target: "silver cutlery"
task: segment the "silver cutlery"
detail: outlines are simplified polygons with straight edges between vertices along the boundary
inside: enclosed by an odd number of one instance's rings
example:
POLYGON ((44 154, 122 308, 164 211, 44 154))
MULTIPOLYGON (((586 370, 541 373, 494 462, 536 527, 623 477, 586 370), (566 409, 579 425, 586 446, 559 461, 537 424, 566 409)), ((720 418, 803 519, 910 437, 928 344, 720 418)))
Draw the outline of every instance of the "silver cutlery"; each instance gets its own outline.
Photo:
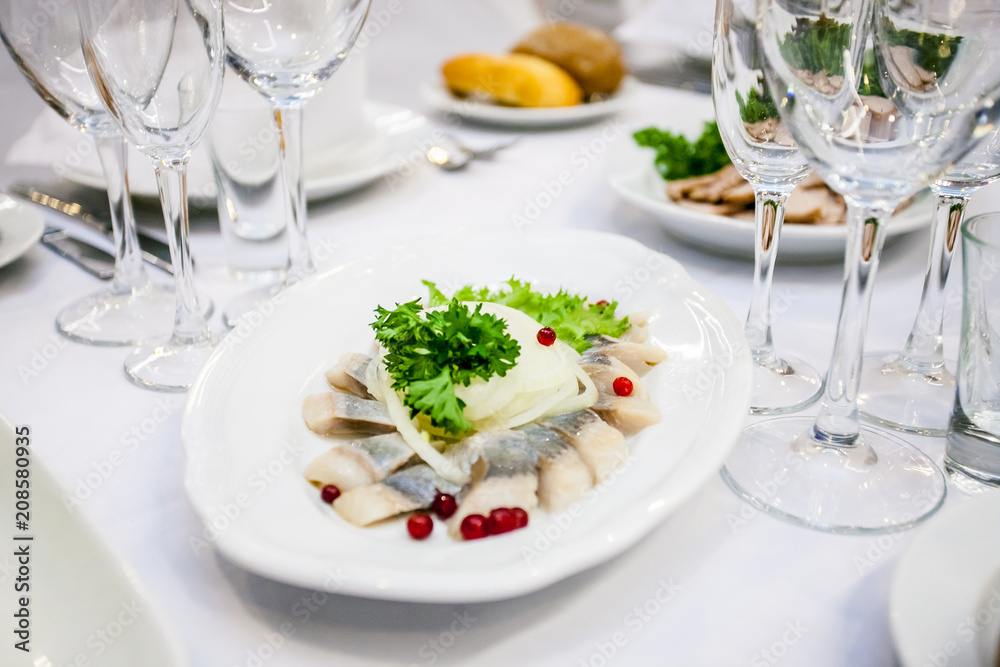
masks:
POLYGON ((446 171, 455 171, 465 167, 474 160, 481 159, 487 159, 499 151, 509 147, 519 141, 520 137, 500 142, 484 148, 476 149, 470 147, 450 135, 444 135, 449 146, 437 145, 430 147, 426 152, 426 158, 432 164, 446 171))
MULTIPOLYGON (((85 225, 104 234, 107 238, 112 239, 112 233, 108 225, 91 213, 87 212, 81 204, 65 201, 54 195, 45 193, 32 186, 21 184, 12 184, 9 189, 11 194, 52 209, 80 221, 85 225)), ((143 260, 152 265, 173 275, 173 268, 169 259, 169 248, 165 242, 151 235, 140 228, 138 232, 143 260), (150 251, 149 248, 155 248, 159 254, 150 251)))
POLYGON ((103 280, 110 280, 114 275, 115 260, 112 254, 70 234, 64 230, 47 225, 40 240, 43 245, 82 268, 92 275, 103 280))

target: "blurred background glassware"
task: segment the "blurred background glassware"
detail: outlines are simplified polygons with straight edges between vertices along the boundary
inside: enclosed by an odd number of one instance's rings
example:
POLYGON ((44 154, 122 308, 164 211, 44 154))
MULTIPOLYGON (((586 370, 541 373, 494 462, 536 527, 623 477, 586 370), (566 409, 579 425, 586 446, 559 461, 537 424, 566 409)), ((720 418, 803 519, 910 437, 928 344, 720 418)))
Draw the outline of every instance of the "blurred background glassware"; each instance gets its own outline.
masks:
POLYGON ((79 0, 78 6, 87 68, 119 128, 154 165, 175 274, 176 305, 173 331, 168 341, 135 349, 125 361, 125 373, 136 385, 168 391, 183 391, 189 387, 211 353, 215 339, 199 306, 193 284, 188 236, 187 165, 192 148, 199 143, 207 128, 221 92, 224 61, 221 0, 131 0, 127 3, 112 0, 79 0))
POLYGON ((976 191, 1000 177, 1000 131, 996 131, 979 141, 978 145, 930 186, 937 200, 931 228, 931 242, 920 302, 915 320, 902 350, 897 352, 875 352, 865 355, 858 398, 860 414, 863 419, 897 430, 931 436, 945 436, 955 395, 955 375, 945 365, 943 338, 945 289, 960 227, 969 200, 976 191))
POLYGON ((229 270, 237 278, 262 284, 280 282, 288 262, 288 242, 285 236, 287 192, 281 179, 279 149, 270 106, 229 71, 225 76, 222 97, 209 128, 208 141, 216 187, 219 224, 229 270))
POLYGON ((963 271, 963 293, 962 326, 954 406, 948 426, 945 459, 946 468, 951 475, 967 475, 980 482, 1000 487, 1000 213, 995 212, 973 216, 962 225, 963 271))
POLYGON ((1000 93, 1000 6, 989 0, 969 0, 961 5, 920 0, 900 4, 889 0, 845 0, 835 6, 823 0, 798 0, 793 6, 782 0, 761 0, 758 6, 759 35, 765 56, 765 73, 772 91, 782 91, 776 103, 797 145, 826 183, 847 199, 849 232, 843 297, 832 358, 817 418, 789 417, 763 420, 746 429, 726 463, 723 476, 740 496, 766 512, 798 524, 832 532, 862 533, 898 530, 916 524, 941 506, 946 490, 944 475, 925 454, 891 433, 860 427, 857 404, 865 329, 887 219, 899 203, 929 183, 996 126, 997 98, 1000 93), (875 53, 875 72, 887 99, 871 100, 860 97, 863 56, 870 39, 875 53))
POLYGON ((171 326, 174 309, 174 291, 150 281, 142 262, 127 182, 125 143, 88 76, 81 47, 79 22, 74 11, 61 11, 45 0, 20 0, 0 3, 0 36, 21 72, 44 100, 63 118, 94 141, 105 178, 111 216, 115 261, 114 275, 110 286, 68 305, 56 317, 56 327, 63 335, 78 342, 99 345, 136 345, 166 335, 171 326))
POLYGON ((771 289, 774 267, 788 196, 810 171, 808 161, 798 150, 780 117, 763 74, 762 55, 758 46, 755 0, 718 0, 716 7, 716 36, 713 55, 712 89, 717 121, 723 142, 735 167, 753 188, 755 203, 755 267, 752 298, 744 329, 754 362, 751 413, 774 414, 800 410, 818 399, 823 386, 821 374, 801 359, 777 354, 772 338, 771 315, 771 289))
POLYGON ((342 65, 359 34, 371 0, 300 0, 279 3, 231 0, 224 7, 226 25, 225 42, 228 63, 236 73, 271 102, 281 161, 281 172, 288 194, 286 226, 289 243, 289 263, 283 282, 239 297, 227 305, 222 318, 230 325, 255 307, 256 303, 311 274, 314 270, 306 230, 307 213, 303 177, 303 106, 342 65))

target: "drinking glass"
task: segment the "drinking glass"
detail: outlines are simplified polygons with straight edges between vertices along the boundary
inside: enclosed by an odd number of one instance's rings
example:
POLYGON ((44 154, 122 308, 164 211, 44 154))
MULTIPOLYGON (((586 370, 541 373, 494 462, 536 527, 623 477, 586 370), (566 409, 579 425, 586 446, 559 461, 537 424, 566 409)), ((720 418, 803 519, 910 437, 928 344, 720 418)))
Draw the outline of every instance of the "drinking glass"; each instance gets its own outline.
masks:
POLYGON ((858 400, 860 414, 863 419, 898 430, 930 436, 946 435, 956 389, 955 376, 945 365, 943 346, 944 294, 960 226, 968 203, 975 191, 1000 177, 1000 132, 995 131, 983 139, 953 167, 929 186, 936 199, 931 229, 931 243, 920 302, 915 320, 902 350, 897 352, 874 352, 864 357, 858 400))
POLYGON ((126 376, 142 387, 181 392, 190 386, 212 350, 215 340, 198 305, 193 284, 188 238, 187 165, 192 148, 202 139, 220 95, 224 65, 221 0, 78 0, 78 7, 87 69, 117 125, 129 139, 154 164, 175 275, 176 304, 173 331, 168 341, 135 349, 125 361, 126 376))
POLYGON ((20 70, 38 94, 63 118, 94 141, 104 173, 110 207, 115 258, 114 274, 110 287, 89 295, 68 305, 56 317, 56 327, 63 335, 78 342, 99 345, 135 345, 164 336, 170 329, 174 305, 173 290, 151 283, 143 265, 125 173, 126 158, 125 143, 88 77, 81 47, 79 22, 74 12, 57 11, 53 3, 42 0, 19 0, 0 4, 0 37, 20 70))
POLYGON ((753 388, 750 413, 783 413, 801 409, 818 399, 823 383, 819 373, 802 359, 777 354, 772 340, 770 295, 775 260, 788 196, 809 172, 809 164, 797 148, 781 119, 763 75, 763 64, 757 38, 755 0, 718 0, 716 7, 716 37, 714 42, 712 88, 717 122, 724 145, 736 169, 752 185, 755 201, 755 267, 752 299, 744 330, 753 358, 753 388))
POLYGON ((822 530, 854 533, 898 530, 915 524, 941 506, 945 493, 945 477, 927 456, 893 434, 859 427, 857 399, 866 323, 887 219, 899 203, 929 183, 995 126, 1000 80, 1000 6, 990 0, 968 0, 962 4, 925 0, 842 0, 836 4, 823 0, 758 0, 758 33, 765 59, 765 74, 780 112, 799 148, 829 186, 843 195, 848 205, 848 235, 843 296, 831 362, 816 419, 791 417, 762 420, 745 430, 724 469, 724 476, 737 493, 761 509, 792 522, 822 530), (864 52, 870 40, 875 56, 875 70, 886 99, 865 101, 859 94, 864 52))
POLYGON ((259 289, 238 297, 224 309, 223 318, 227 325, 234 326, 241 316, 254 308, 256 303, 301 280, 314 271, 306 230, 307 211, 303 180, 302 125, 303 106, 342 65, 359 34, 371 0, 286 0, 279 2, 240 0, 227 0, 224 7, 226 24, 225 41, 228 63, 237 74, 270 101, 281 158, 283 183, 288 192, 287 229, 289 244, 289 263, 283 281, 276 285, 259 289))

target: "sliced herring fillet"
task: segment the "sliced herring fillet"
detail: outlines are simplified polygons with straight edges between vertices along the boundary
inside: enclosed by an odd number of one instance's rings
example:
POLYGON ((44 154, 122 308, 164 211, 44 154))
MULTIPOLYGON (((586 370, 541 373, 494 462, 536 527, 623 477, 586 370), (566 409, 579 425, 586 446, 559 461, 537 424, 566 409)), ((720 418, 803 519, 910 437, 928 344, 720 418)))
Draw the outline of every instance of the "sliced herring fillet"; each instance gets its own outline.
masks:
POLYGON ((329 484, 336 485, 341 492, 378 482, 403 465, 413 456, 413 451, 397 432, 350 441, 332 448, 317 457, 306 467, 305 474, 307 480, 321 486, 329 484))
POLYGON ((457 511, 448 521, 449 530, 455 537, 459 534, 462 521, 467 515, 478 514, 488 516, 493 509, 519 507, 528 512, 537 505, 538 476, 537 472, 538 456, 528 445, 526 435, 519 431, 500 430, 477 433, 458 445, 479 455, 472 467, 470 486, 460 501, 457 511))
POLYGON ((594 383, 598 391, 598 398, 594 408, 603 407, 609 398, 616 396, 613 386, 615 380, 619 377, 624 377, 632 382, 633 388, 631 396, 648 399, 648 394, 638 375, 631 367, 614 357, 592 349, 587 352, 579 361, 580 367, 584 370, 594 383))
POLYGON ((639 376, 643 376, 655 366, 668 358, 667 352, 656 346, 650 344, 627 341, 604 335, 593 335, 586 338, 594 346, 584 354, 600 353, 617 359, 626 365, 639 376))
POLYGON ((651 425, 657 423, 661 420, 661 415, 657 407, 647 399, 632 395, 623 397, 617 396, 602 397, 600 402, 593 409, 605 422, 624 435, 629 436, 636 434, 651 425))
POLYGON ((368 384, 365 378, 368 366, 373 361, 370 356, 358 353, 345 353, 336 365, 326 371, 325 376, 327 381, 332 387, 359 397, 369 399, 374 398, 368 389, 368 384))
POLYGON ((387 433, 397 430, 383 404, 374 400, 361 398, 342 392, 327 392, 308 396, 303 401, 302 415, 308 427, 313 431, 321 435, 332 436, 361 436, 387 433))
POLYGON ((590 471, 595 483, 601 482, 627 461, 629 454, 628 446, 622 433, 608 424, 593 410, 587 409, 540 420, 540 425, 555 430, 564 436, 576 450, 590 471))
POLYGON ((358 526, 363 526, 407 512, 426 508, 430 506, 438 492, 457 494, 460 488, 439 476, 427 464, 418 464, 395 473, 378 483, 352 489, 343 494, 334 501, 333 507, 342 518, 358 526))
POLYGON ((593 485, 593 478, 590 471, 576 450, 565 437, 556 431, 531 423, 518 428, 526 435, 528 446, 535 451, 538 457, 538 482, 537 497, 540 506, 547 511, 554 512, 564 509, 581 498, 593 485))

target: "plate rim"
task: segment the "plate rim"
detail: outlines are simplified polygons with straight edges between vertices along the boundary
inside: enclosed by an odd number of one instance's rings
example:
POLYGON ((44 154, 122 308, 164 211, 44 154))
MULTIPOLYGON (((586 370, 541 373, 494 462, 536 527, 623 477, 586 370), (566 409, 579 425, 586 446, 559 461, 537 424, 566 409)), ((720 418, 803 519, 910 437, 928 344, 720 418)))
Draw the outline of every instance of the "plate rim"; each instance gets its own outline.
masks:
MULTIPOLYGON (((339 175, 323 177, 310 176, 307 162, 304 186, 307 200, 311 201, 334 197, 354 191, 404 166, 402 162, 396 160, 397 148, 392 143, 402 137, 411 136, 421 130, 417 126, 397 134, 390 132, 388 128, 376 125, 371 136, 381 138, 385 144, 376 159, 369 166, 339 175)), ((380 118, 405 112, 409 112, 409 121, 425 125, 425 117, 408 107, 366 98, 363 103, 366 119, 376 121, 380 118)), ((63 173, 62 177, 76 184, 103 191, 105 187, 104 176, 90 170, 82 171, 78 169, 63 173)), ((215 206, 215 199, 189 193, 189 200, 203 207, 215 206)), ((158 197, 157 193, 133 188, 131 194, 134 198, 153 199, 158 197)))
POLYGON ((437 112, 452 114, 464 119, 494 126, 536 128, 577 125, 599 119, 623 110, 627 102, 634 97, 638 83, 632 76, 626 75, 618 91, 605 101, 561 107, 522 108, 462 101, 453 97, 441 81, 423 83, 417 89, 422 100, 437 112))
POLYGON ((0 229, 0 268, 7 266, 20 258, 38 242, 42 235, 45 227, 44 216, 32 206, 3 193, 0 197, 0 206, 5 201, 9 202, 12 210, 0 209, 0 228, 26 225, 30 228, 23 236, 19 235, 17 239, 18 243, 10 248, 3 248, 6 244, 3 237, 8 236, 0 229))
MULTIPOLYGON (((676 507, 685 502, 719 470, 743 427, 742 415, 748 410, 751 392, 750 355, 739 321, 722 299, 694 280, 677 260, 661 254, 669 262, 671 287, 682 286, 682 293, 696 295, 724 330, 729 352, 732 356, 724 389, 718 389, 717 401, 728 401, 723 408, 732 411, 732 419, 715 421, 710 440, 716 444, 713 449, 703 447, 706 437, 700 431, 669 472, 644 490, 636 505, 647 508, 647 514, 636 514, 628 524, 614 524, 615 539, 588 545, 585 553, 544 559, 544 567, 537 567, 527 576, 514 577, 512 581, 498 581, 470 590, 435 590, 423 584, 380 589, 363 580, 376 578, 376 571, 364 569, 362 575, 338 589, 338 593, 376 599, 425 602, 477 602, 515 597, 535 591, 603 562, 631 547, 659 525, 676 507), (662 487, 668 484, 681 490, 663 503, 662 487), (653 509, 643 502, 648 499, 661 500, 660 506, 653 509), (711 457, 708 461, 701 461, 706 455, 707 448, 711 457)), ((213 368, 226 353, 221 345, 206 365, 191 390, 182 417, 181 436, 185 457, 185 490, 201 521, 206 524, 212 520, 209 509, 214 499, 206 479, 209 454, 198 441, 198 429, 207 427, 198 411, 201 395, 212 380, 213 368)), ((306 588, 320 588, 316 575, 274 566, 282 551, 280 546, 261 542, 237 530, 227 529, 219 534, 213 544, 225 557, 241 567, 271 579, 306 588)), ((603 244, 618 243, 631 247, 633 252, 657 252, 634 240, 620 235, 586 230, 553 230, 537 233, 538 238, 575 236, 603 244)), ((351 266, 371 260, 369 253, 314 277, 291 289, 303 291, 311 284, 351 266)), ((471 228, 449 234, 467 234, 478 239, 492 235, 471 228)), ((509 562, 485 572, 508 572, 509 562)), ((492 234, 508 239, 518 238, 514 233, 492 234)), ((441 242, 440 235, 420 238, 441 242)), ((465 574, 448 573, 449 578, 460 578, 465 574)), ((413 247, 414 239, 406 242, 406 249, 413 247)), ((397 578, 407 579, 405 572, 397 578)), ((338 562, 338 567, 350 567, 338 562)))

